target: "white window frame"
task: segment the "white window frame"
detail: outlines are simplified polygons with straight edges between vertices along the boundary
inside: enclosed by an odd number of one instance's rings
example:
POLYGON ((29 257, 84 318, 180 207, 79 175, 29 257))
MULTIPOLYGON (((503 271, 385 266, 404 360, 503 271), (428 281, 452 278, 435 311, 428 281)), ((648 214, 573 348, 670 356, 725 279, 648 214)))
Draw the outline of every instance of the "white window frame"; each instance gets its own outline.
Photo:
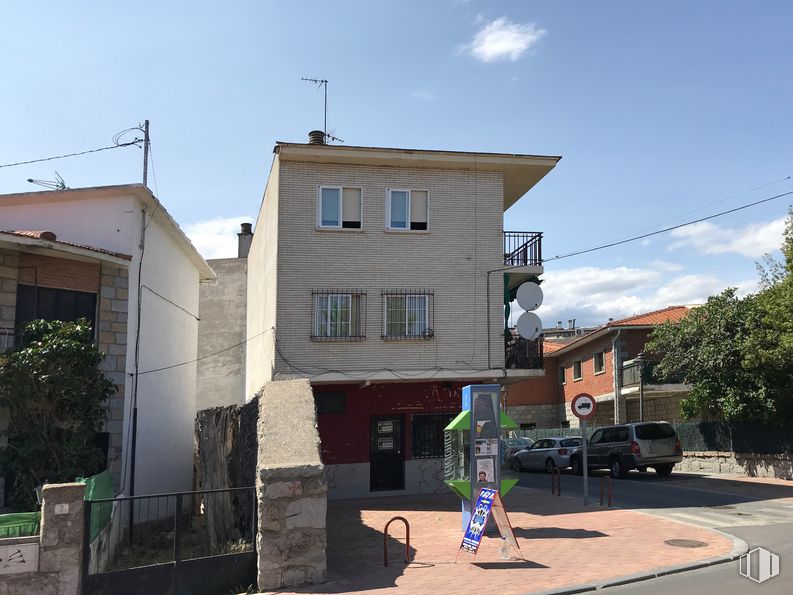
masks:
POLYGON ((353 295, 345 293, 332 293, 328 294, 323 294, 315 298, 314 308, 315 326, 313 335, 318 338, 326 339, 343 338, 348 338, 352 337, 352 301, 353 295), (338 298, 345 297, 348 305, 347 310, 347 327, 348 331, 346 335, 333 335, 330 333, 331 329, 331 298, 338 298), (327 319, 325 327, 322 334, 319 333, 318 323, 319 319, 318 312, 319 312, 319 298, 327 298, 327 319))
POLYGON ((605 351, 594 352, 592 359, 593 363, 593 375, 597 375, 604 374, 606 366, 605 363, 605 351), (597 368, 597 361, 596 359, 599 355, 602 359, 602 367, 599 371, 597 368))
POLYGON ((572 375, 574 381, 579 381, 583 379, 583 364, 582 360, 574 360, 572 368, 572 375), (576 365, 578 366, 578 370, 579 374, 576 377, 576 365))
POLYGON ((386 188, 386 201, 385 210, 386 214, 385 229, 388 231, 404 233, 428 233, 430 229, 430 193, 428 189, 420 188, 386 188), (411 229, 412 195, 413 191, 418 192, 425 192, 427 195, 427 218, 425 230, 411 229), (392 227, 391 211, 392 199, 391 201, 392 192, 407 192, 407 203, 406 228, 396 227, 392 227))
POLYGON ((429 322, 430 314, 429 309, 430 305, 429 300, 430 295, 417 293, 411 294, 396 293, 392 294, 385 293, 383 301, 383 309, 384 333, 383 338, 387 340, 402 339, 419 339, 423 338, 423 332, 429 328, 429 322), (404 333, 399 335, 393 334, 389 335, 388 300, 395 298, 403 298, 405 302, 405 316, 404 333), (408 316, 408 304, 409 298, 423 298, 424 304, 424 313, 423 328, 421 334, 416 335, 408 334, 410 322, 408 316))
POLYGON ((317 192, 316 228, 320 230, 329 230, 351 232, 359 232, 363 230, 363 187, 354 186, 317 185, 317 192), (344 189, 359 190, 360 194, 359 215, 360 227, 356 228, 350 227, 345 228, 343 225, 344 220, 343 216, 344 210, 344 189), (323 225, 322 218, 322 193, 323 189, 334 189, 339 191, 339 216, 337 225, 323 225))

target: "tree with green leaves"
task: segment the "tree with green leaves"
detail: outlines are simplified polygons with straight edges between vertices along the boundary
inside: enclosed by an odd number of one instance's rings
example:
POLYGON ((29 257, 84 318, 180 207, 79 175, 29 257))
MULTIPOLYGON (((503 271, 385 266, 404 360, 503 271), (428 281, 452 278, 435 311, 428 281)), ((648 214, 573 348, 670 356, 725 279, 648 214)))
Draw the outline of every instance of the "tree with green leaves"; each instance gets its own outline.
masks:
POLYGON ((114 394, 116 387, 99 369, 104 357, 92 342, 93 333, 88 321, 82 319, 75 322, 67 322, 38 320, 28 323, 23 330, 19 345, 0 359, 0 405, 9 409, 8 446, 0 452, 0 460, 5 471, 11 471, 14 479, 11 500, 17 510, 32 510, 35 502, 34 488, 44 482, 64 482, 99 472, 105 467, 102 453, 95 443, 96 434, 101 430, 106 416, 105 402, 114 394))
POLYGON ((766 266, 761 268, 761 292, 740 299, 733 287, 709 299, 705 305, 695 308, 679 323, 661 325, 652 334, 646 349, 663 355, 654 373, 658 380, 681 374, 693 388, 681 404, 682 414, 688 418, 704 412, 730 419, 785 423, 793 420, 793 313, 793 211, 787 219, 783 247, 784 262, 780 263, 766 256, 766 266))

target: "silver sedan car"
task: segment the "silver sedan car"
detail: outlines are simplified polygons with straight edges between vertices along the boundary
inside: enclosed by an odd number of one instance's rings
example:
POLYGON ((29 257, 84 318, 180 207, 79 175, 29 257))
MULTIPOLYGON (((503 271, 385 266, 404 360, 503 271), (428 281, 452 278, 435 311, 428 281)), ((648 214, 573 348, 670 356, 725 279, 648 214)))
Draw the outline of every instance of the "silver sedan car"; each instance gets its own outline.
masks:
POLYGON ((550 437, 537 440, 531 447, 518 451, 511 459, 511 466, 516 471, 521 471, 525 469, 536 470, 546 470, 549 474, 555 469, 564 469, 570 466, 570 455, 572 451, 581 446, 581 438, 559 437, 550 437))

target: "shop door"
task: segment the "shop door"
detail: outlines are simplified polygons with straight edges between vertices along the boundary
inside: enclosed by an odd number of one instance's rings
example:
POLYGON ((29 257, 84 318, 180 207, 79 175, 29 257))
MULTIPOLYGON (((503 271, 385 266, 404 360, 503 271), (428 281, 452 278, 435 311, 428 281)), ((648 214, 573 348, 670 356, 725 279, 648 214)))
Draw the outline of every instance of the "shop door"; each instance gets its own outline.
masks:
POLYGON ((400 490, 404 489, 404 466, 402 420, 402 416, 373 416, 371 424, 370 471, 370 491, 400 490))

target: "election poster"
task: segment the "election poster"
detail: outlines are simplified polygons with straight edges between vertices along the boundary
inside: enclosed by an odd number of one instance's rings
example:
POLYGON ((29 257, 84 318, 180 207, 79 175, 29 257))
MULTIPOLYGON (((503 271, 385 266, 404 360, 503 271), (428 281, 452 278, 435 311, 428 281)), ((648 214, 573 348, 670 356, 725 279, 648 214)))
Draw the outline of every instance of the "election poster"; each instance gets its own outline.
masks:
POLYGON ((520 549, 498 491, 482 487, 473 508, 469 523, 459 549, 476 555, 488 520, 492 514, 500 534, 511 546, 519 551, 520 549))

